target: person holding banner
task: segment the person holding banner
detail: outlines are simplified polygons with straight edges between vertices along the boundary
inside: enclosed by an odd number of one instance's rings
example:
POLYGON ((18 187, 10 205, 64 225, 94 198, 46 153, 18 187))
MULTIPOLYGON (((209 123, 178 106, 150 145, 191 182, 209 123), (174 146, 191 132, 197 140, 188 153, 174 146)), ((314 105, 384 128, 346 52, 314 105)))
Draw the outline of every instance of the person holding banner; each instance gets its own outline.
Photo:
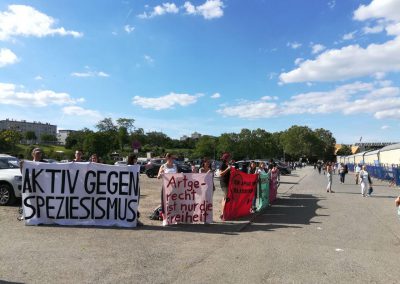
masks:
POLYGON ((75 157, 74 162, 84 162, 82 159, 83 151, 79 149, 75 151, 75 157))
POLYGON ((204 158, 204 159, 201 166, 199 170, 199 173, 208 173, 212 171, 210 162, 208 158, 204 158))
MULTIPOLYGON (((221 202, 222 212, 224 212, 224 208, 228 191, 230 176, 230 166, 228 162, 230 157, 230 153, 224 153, 221 158, 221 163, 222 161, 219 171, 220 169, 220 185, 223 192, 223 198, 221 202)), ((223 219, 223 214, 221 214, 220 218, 223 219)))
POLYGON ((90 158, 90 162, 97 163, 99 163, 99 161, 98 157, 96 153, 95 153, 93 154, 92 154, 90 158))
MULTIPOLYGON (((43 151, 42 152, 41 148, 34 148, 31 153, 32 157, 32 161, 37 162, 41 162, 46 163, 46 161, 42 159, 43 151)), ((22 159, 19 164, 21 173, 22 173, 22 167, 23 169, 24 162, 22 159)))
POLYGON ((39 162, 47 162, 42 159, 43 151, 42 152, 41 148, 34 148, 32 151, 32 161, 39 162))
POLYGON ((256 164, 254 161, 251 161, 250 164, 250 168, 249 168, 247 173, 250 174, 256 174, 257 169, 256 164))
POLYGON ((260 162, 259 166, 256 171, 256 173, 260 174, 261 173, 267 173, 265 166, 265 162, 260 162))
MULTIPOLYGON (((160 168, 158 173, 157 178, 160 179, 162 178, 163 174, 169 174, 174 173, 172 174, 178 173, 178 171, 177 167, 173 162, 173 158, 172 154, 168 153, 165 155, 166 163, 162 164, 160 168)), ((154 212, 150 215, 150 219, 155 220, 163 220, 163 216, 165 212, 164 207, 164 189, 162 186, 161 193, 161 205, 156 207, 153 211, 154 212)))

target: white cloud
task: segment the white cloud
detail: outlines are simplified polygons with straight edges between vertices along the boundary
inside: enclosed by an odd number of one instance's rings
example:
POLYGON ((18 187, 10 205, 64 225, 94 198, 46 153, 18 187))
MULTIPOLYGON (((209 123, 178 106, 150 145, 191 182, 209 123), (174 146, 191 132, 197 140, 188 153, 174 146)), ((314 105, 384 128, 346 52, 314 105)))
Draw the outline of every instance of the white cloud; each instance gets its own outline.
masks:
MULTIPOLYGON (((272 97, 266 96, 257 101, 242 101, 233 106, 226 105, 221 107, 217 112, 225 116, 237 116, 243 118, 250 119, 265 118, 273 116, 277 116, 301 114, 317 114, 340 113, 347 115, 372 114, 376 118, 395 118, 400 119, 400 88, 396 87, 381 87, 379 82, 371 83, 356 82, 349 84, 341 85, 330 91, 311 92, 298 94, 285 101, 273 103, 268 102, 272 97)), ((271 99, 278 100, 277 96, 271 99)))
POLYGON ((15 36, 30 36, 41 37, 57 35, 64 36, 69 35, 75 37, 80 37, 84 35, 78 31, 67 30, 63 27, 54 28, 56 20, 49 16, 38 11, 32 7, 24 5, 9 5, 7 11, 0 12, 0 40, 7 40, 15 36))
POLYGON ((150 56, 148 55, 144 55, 144 57, 145 61, 149 64, 153 64, 154 63, 154 59, 150 56))
POLYGON ((127 32, 129 34, 135 30, 135 27, 129 25, 125 25, 124 28, 125 32, 127 32))
POLYGON ((81 107, 77 106, 67 106, 62 108, 62 112, 67 115, 74 116, 81 116, 87 118, 96 119, 94 120, 99 120, 103 117, 102 116, 98 111, 89 109, 85 109, 81 107))
POLYGON ((331 10, 332 9, 336 6, 336 1, 334 0, 328 2, 328 6, 331 10))
POLYGON ((196 8, 194 5, 187 1, 187 2, 184 3, 184 8, 186 9, 186 13, 190 15, 195 15, 197 13, 196 8))
POLYGON ((390 128, 391 127, 387 125, 384 125, 380 128, 383 130, 385 130, 390 128))
POLYGON ((316 54, 321 52, 322 51, 326 49, 326 47, 324 45, 320 44, 316 44, 312 46, 312 54, 316 54))
POLYGON ((133 104, 140 106, 143 108, 148 109, 160 110, 173 108, 175 105, 186 106, 196 103, 199 97, 203 95, 176 94, 178 93, 171 92, 170 94, 156 98, 151 98, 136 96, 132 99, 133 104))
POLYGON ((187 0, 182 7, 178 7, 173 3, 168 2, 154 7, 151 12, 144 12, 137 17, 144 19, 148 19, 167 14, 178 14, 183 7, 187 15, 200 15, 205 19, 209 20, 222 17, 224 13, 223 10, 224 6, 222 0, 206 0, 203 4, 196 6, 187 0))
POLYGON ((304 61, 304 58, 296 58, 294 62, 295 65, 299 65, 300 63, 304 61))
POLYGON ((216 99, 221 97, 220 93, 213 93, 215 94, 211 95, 211 98, 216 99))
POLYGON ((216 111, 226 117, 237 117, 247 119, 268 118, 276 115, 280 112, 279 107, 276 103, 270 103, 261 101, 253 102, 243 101, 239 105, 233 106, 226 106, 216 111))
POLYGON ((400 119, 400 109, 390 109, 392 110, 387 110, 379 111, 374 114, 375 118, 380 119, 400 119))
POLYGON ((380 1, 374 0, 368 5, 362 5, 354 12, 353 19, 360 21, 367 21, 367 20, 376 22, 375 26, 371 26, 367 25, 363 30, 365 34, 372 33, 379 33, 386 29, 387 35, 391 35, 400 36, 400 15, 398 11, 400 10, 400 2, 395 0, 382 0, 380 1))
POLYGON ((400 21, 400 1, 396 0, 374 0, 368 5, 361 5, 354 13, 353 18, 359 21, 363 21, 374 18, 385 18, 389 20, 400 21))
POLYGON ((327 81, 342 80, 374 74, 378 72, 387 72, 400 71, 400 36, 382 44, 371 44, 364 49, 358 45, 351 45, 338 49, 334 49, 326 51, 321 54, 314 60, 307 60, 300 64, 298 68, 280 75, 281 82, 286 83, 313 81, 327 81))
POLYGON ((51 90, 39 90, 32 92, 25 92, 19 89, 16 85, 7 83, 0 83, 0 104, 13 105, 25 107, 45 107, 49 105, 69 105, 79 103, 84 101, 84 98, 77 99, 73 99, 69 94, 65 93, 57 93, 51 90))
POLYGON ((384 29, 385 28, 384 25, 378 24, 380 25, 372 26, 374 27, 367 26, 363 28, 363 32, 366 34, 373 34, 382 32, 384 29))
POLYGON ((203 5, 195 6, 190 2, 189 1, 185 2, 184 7, 186 9, 186 13, 190 15, 200 15, 204 17, 204 19, 210 20, 211 19, 218 18, 222 17, 224 13, 223 10, 224 6, 222 0, 207 0, 207 1, 202 4, 203 5))
POLYGON ((288 41, 287 46, 293 49, 297 49, 301 47, 302 45, 301 43, 295 42, 289 42, 288 41))
POLYGON ((373 76, 376 80, 380 80, 384 78, 386 75, 384 72, 375 72, 377 73, 373 74, 373 76))
POLYGON ((278 100, 278 97, 276 96, 265 96, 261 97, 261 100, 265 101, 270 100, 278 100))
POLYGON ((42 80, 43 80, 43 77, 39 75, 38 75, 33 79, 35 80, 39 80, 37 81, 42 80))
POLYGON ((90 70, 83 72, 75 72, 71 73, 71 76, 76 77, 82 77, 80 78, 89 77, 110 77, 110 75, 102 71, 88 71, 90 70))
POLYGON ((342 39, 345 40, 349 40, 354 39, 354 35, 356 34, 356 31, 354 31, 343 35, 342 39))
POLYGON ((149 13, 145 12, 137 16, 140 18, 145 19, 147 19, 152 18, 157 16, 161 16, 167 14, 176 14, 179 12, 179 8, 175 5, 177 4, 166 2, 168 3, 163 3, 154 7, 152 12, 149 13))
POLYGON ((391 24, 386 27, 386 31, 388 35, 400 36, 400 23, 394 23, 396 24, 391 24))
POLYGON ((18 57, 10 50, 5 48, 1 48, 0 51, 0 68, 5 66, 8 65, 13 64, 19 61, 18 57))

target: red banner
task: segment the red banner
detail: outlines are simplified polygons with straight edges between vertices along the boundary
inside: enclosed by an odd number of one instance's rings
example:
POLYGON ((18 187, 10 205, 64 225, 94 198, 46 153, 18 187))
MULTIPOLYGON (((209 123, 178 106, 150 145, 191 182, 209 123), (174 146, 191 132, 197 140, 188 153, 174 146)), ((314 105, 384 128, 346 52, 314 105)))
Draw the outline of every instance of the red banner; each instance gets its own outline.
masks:
POLYGON ((255 192, 258 180, 258 174, 247 174, 240 171, 232 167, 231 169, 230 178, 227 197, 226 202, 224 207, 223 218, 225 220, 232 220, 240 217, 249 215, 251 211, 252 202, 255 195, 255 192))

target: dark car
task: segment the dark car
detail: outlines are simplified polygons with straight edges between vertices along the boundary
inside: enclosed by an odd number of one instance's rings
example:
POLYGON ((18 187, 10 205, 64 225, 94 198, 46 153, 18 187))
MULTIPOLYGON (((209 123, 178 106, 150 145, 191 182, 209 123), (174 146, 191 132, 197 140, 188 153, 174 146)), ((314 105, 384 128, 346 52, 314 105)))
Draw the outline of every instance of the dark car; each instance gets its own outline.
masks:
MULTIPOLYGON (((152 159, 146 166, 146 170, 145 172, 148 177, 153 178, 157 176, 161 165, 165 163, 165 160, 163 159, 152 159)), ((177 167, 178 172, 181 173, 190 173, 192 172, 191 167, 182 163, 178 161, 174 161, 174 163, 177 167)))

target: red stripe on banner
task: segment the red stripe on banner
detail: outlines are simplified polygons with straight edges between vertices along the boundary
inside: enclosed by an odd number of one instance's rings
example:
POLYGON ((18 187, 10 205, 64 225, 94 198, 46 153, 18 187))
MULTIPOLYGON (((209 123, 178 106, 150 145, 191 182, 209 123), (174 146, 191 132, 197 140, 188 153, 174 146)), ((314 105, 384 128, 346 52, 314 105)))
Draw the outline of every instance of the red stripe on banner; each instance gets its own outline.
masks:
POLYGON ((249 215, 251 211, 252 202, 255 195, 255 192, 258 180, 258 174, 250 174, 244 173, 232 167, 231 169, 230 178, 227 197, 224 208, 223 217, 224 220, 231 220, 236 219, 240 217, 249 215))

